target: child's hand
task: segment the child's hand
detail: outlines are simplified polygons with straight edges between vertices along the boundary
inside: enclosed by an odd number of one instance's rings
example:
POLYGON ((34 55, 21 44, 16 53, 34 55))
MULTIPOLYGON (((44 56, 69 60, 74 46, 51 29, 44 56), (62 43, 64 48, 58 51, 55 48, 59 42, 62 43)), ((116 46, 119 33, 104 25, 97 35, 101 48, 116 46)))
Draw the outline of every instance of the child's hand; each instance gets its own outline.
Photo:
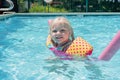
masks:
POLYGON ((58 58, 59 57, 55 57, 51 56, 46 59, 44 60, 57 60, 58 58))

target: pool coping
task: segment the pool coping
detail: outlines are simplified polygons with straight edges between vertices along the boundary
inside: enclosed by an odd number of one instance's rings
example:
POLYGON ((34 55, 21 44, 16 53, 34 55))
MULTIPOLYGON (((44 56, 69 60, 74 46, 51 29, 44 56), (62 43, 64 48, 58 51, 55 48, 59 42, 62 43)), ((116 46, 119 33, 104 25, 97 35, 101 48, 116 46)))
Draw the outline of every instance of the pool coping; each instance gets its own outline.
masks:
POLYGON ((4 15, 0 15, 0 20, 3 20, 10 17, 14 16, 16 14, 2 14, 4 15))
POLYGON ((94 16, 101 15, 111 15, 109 16, 116 15, 120 15, 120 12, 108 12, 110 13, 106 12, 97 12, 99 13, 92 12, 88 12, 86 13, 17 13, 14 15, 49 15, 47 16, 53 15, 57 15, 55 16, 59 15, 57 16, 62 15, 72 15, 70 16, 74 15, 78 15, 89 16, 93 16, 96 15, 94 16))
POLYGON ((14 16, 35 16, 33 15, 40 16, 66 16, 64 15, 69 16, 120 16, 120 12, 84 12, 82 13, 18 13, 6 14, 0 15, 0 20, 4 20, 2 19, 7 18, 14 16))

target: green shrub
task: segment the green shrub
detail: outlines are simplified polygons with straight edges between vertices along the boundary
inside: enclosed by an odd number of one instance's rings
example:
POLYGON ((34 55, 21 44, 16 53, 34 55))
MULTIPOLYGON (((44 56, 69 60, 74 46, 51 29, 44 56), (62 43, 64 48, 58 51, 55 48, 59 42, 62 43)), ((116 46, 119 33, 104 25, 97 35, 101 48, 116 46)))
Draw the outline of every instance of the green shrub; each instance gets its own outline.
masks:
POLYGON ((58 8, 52 7, 48 5, 47 6, 39 5, 36 3, 35 2, 29 10, 29 12, 33 13, 36 12, 48 12, 52 13, 57 12, 68 12, 63 8, 58 8))

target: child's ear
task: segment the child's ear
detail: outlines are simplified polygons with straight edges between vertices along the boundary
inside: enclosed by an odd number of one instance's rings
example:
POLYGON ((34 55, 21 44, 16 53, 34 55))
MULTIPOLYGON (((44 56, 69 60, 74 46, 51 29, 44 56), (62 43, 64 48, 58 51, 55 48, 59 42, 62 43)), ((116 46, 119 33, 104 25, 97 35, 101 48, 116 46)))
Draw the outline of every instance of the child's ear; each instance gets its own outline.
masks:
POLYGON ((71 39, 72 34, 71 30, 70 32, 69 30, 69 36, 71 39))
POLYGON ((72 34, 70 30, 69 35, 70 37, 72 34))
POLYGON ((48 19, 48 23, 50 27, 53 21, 51 18, 49 21, 48 19))
POLYGON ((70 38, 73 42, 74 38, 74 33, 72 29, 70 32, 70 38))

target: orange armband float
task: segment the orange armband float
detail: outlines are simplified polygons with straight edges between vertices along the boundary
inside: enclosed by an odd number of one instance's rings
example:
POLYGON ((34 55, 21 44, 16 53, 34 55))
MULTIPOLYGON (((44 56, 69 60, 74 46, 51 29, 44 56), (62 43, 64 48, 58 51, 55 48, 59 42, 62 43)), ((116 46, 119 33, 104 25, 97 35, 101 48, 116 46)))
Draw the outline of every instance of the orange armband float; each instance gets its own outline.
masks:
MULTIPOLYGON (((91 55, 93 50, 93 47, 85 40, 80 37, 77 37, 71 44, 68 48, 65 53, 66 54, 73 56, 77 56, 80 57, 78 56, 82 57, 86 57, 87 55, 91 55)), ((51 39, 50 34, 47 39, 46 45, 48 46, 51 45, 50 37, 51 39)))
POLYGON ((93 47, 86 41, 80 37, 77 37, 72 43, 66 51, 66 54, 69 54, 73 56, 77 56, 86 57, 87 55, 91 55, 93 50, 93 47))

